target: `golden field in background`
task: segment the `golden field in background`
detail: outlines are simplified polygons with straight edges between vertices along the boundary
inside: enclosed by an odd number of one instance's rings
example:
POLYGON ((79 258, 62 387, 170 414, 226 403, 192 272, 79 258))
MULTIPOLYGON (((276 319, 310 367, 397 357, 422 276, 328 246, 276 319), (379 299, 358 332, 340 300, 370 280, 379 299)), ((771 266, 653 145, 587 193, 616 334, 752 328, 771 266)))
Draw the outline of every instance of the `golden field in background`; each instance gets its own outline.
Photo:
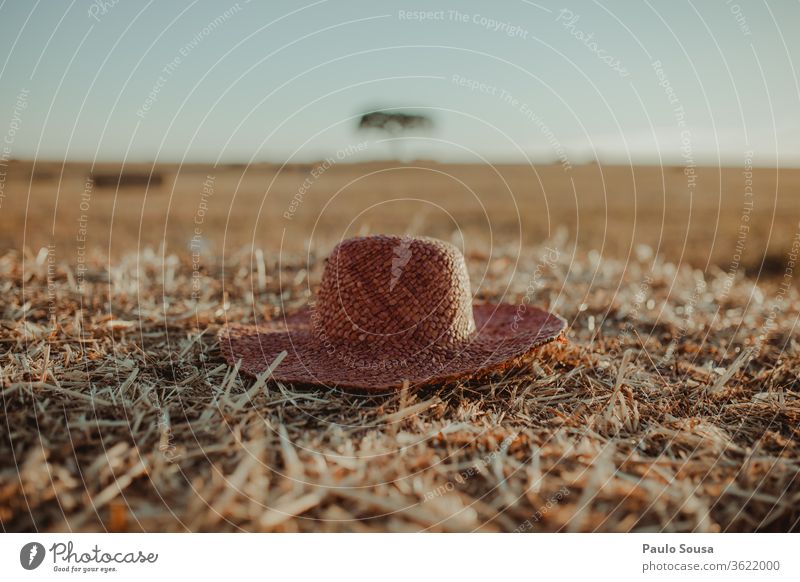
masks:
POLYGON ((152 164, 100 164, 11 161, 5 170, 0 211, 0 244, 4 249, 26 247, 34 251, 51 244, 59 261, 75 264, 79 249, 117 256, 148 248, 181 254, 194 252, 213 257, 254 245, 269 251, 316 249, 323 253, 344 236, 377 232, 426 234, 463 244, 468 253, 472 244, 536 245, 562 229, 580 254, 595 250, 604 257, 625 258, 641 244, 649 245, 668 261, 740 270, 755 275, 765 259, 762 275, 779 273, 800 221, 800 169, 724 168, 632 167, 589 164, 565 170, 562 166, 477 165, 383 162, 344 164, 333 159, 312 164, 234 166, 152 164))

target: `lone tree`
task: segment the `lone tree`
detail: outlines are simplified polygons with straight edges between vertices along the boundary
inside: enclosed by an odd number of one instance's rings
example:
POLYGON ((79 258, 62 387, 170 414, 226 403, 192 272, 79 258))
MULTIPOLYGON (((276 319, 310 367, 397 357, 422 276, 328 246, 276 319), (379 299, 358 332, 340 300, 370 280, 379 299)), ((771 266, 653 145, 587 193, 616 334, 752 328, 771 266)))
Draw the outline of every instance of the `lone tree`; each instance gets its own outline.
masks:
POLYGON ((386 133, 389 137, 389 142, 396 158, 402 158, 400 150, 401 142, 397 139, 401 134, 419 130, 425 131, 433 128, 433 121, 428 116, 400 111, 376 110, 362 115, 357 128, 361 131, 377 130, 386 133))

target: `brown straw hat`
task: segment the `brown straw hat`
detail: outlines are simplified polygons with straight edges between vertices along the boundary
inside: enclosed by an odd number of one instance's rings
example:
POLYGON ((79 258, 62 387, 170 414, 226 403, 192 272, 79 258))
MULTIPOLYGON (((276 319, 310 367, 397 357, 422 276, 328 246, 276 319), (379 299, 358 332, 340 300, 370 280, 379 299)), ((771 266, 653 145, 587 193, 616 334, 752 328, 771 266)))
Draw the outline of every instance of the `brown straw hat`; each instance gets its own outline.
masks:
POLYGON ((348 239, 338 244, 326 262, 321 286, 315 303, 297 313, 253 326, 229 325, 220 332, 223 355, 233 365, 241 360, 240 370, 253 376, 264 373, 282 352, 288 352, 271 373, 274 380, 290 383, 313 384, 370 390, 384 390, 401 386, 406 379, 411 386, 449 381, 497 371, 518 363, 541 345, 560 337, 566 324, 562 318, 532 306, 508 304, 473 304, 465 261, 457 247, 437 239, 380 235, 348 239))

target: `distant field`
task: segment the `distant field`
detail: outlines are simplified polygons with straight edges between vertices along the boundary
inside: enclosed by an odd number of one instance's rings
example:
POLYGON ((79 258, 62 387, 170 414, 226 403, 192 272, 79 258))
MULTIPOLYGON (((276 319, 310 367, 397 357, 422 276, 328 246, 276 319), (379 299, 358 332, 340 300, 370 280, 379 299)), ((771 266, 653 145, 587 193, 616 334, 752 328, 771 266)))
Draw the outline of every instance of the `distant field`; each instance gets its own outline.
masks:
POLYGON ((341 237, 362 232, 414 232, 462 242, 466 249, 489 242, 527 246, 539 243, 562 229, 579 253, 598 251, 603 257, 626 258, 641 242, 654 248, 667 260, 756 274, 765 259, 763 275, 779 273, 800 219, 800 170, 755 169, 750 176, 740 168, 699 168, 689 177, 682 168, 636 167, 585 165, 566 171, 559 165, 537 166, 442 165, 424 161, 401 166, 394 163, 340 164, 334 162, 280 167, 271 165, 209 167, 205 166, 125 165, 121 181, 119 165, 101 164, 94 169, 94 182, 88 182, 89 164, 11 162, 4 177, 0 214, 0 248, 18 248, 23 244, 34 251, 53 242, 57 259, 73 265, 85 249, 119 256, 147 247, 181 253, 194 250, 210 257, 252 245, 266 249, 317 250, 324 253, 341 237))

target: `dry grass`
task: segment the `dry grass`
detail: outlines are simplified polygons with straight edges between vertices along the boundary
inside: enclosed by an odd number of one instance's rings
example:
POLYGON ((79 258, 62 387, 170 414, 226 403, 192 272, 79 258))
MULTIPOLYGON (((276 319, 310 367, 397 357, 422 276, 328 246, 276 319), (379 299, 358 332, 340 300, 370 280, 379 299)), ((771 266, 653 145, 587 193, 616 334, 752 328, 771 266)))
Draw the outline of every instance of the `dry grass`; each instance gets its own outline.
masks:
MULTIPOLYGON (((547 242, 562 249, 558 262, 538 271, 536 301, 559 312, 571 322, 568 345, 546 347, 528 367, 488 380, 377 397, 256 382, 238 375, 221 358, 215 332, 228 320, 253 321, 253 301, 265 316, 302 305, 320 274, 319 260, 284 254, 280 273, 277 254, 240 252, 202 270, 199 299, 191 300, 192 267, 185 259, 145 252, 115 261, 110 268, 91 261, 83 290, 67 261, 50 265, 47 254, 8 252, 0 259, 0 292, 3 298, 0 326, 0 393, 5 411, 0 448, 0 521, 4 530, 383 531, 797 531, 800 518, 800 350, 795 329, 800 301, 794 287, 779 296, 775 289, 713 269, 706 273, 662 262, 642 248, 628 263, 575 251, 565 238, 547 242)), ((481 298, 521 301, 545 251, 541 246, 523 254, 514 273, 514 248, 496 248, 490 257, 473 249, 467 259, 481 298)))

